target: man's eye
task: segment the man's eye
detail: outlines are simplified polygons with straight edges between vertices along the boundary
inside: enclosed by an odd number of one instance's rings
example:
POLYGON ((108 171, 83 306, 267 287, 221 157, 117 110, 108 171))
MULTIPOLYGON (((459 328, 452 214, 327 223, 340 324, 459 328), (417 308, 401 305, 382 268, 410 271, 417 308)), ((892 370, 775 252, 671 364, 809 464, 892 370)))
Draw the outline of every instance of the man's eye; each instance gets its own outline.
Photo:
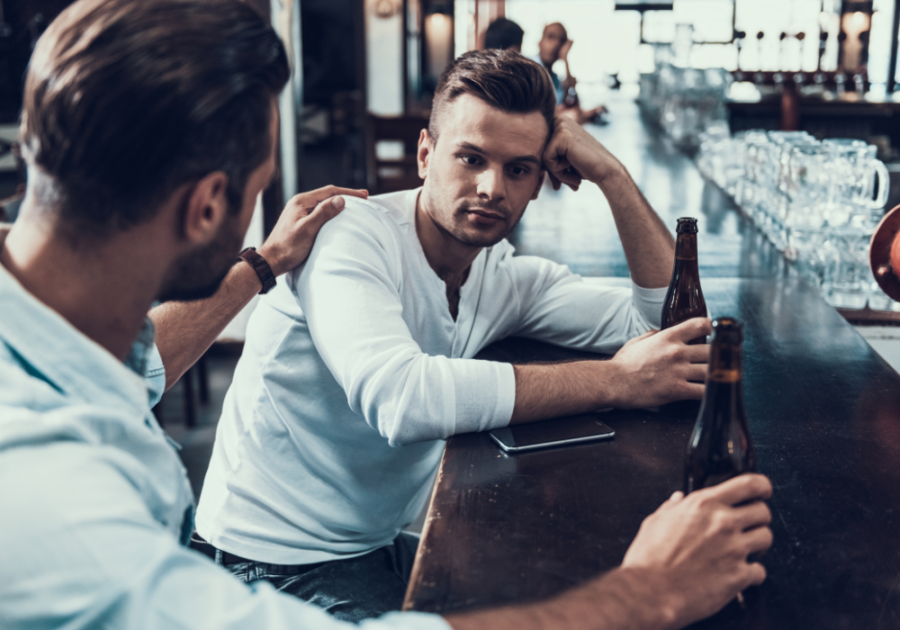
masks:
POLYGON ((510 168, 510 172, 513 176, 520 177, 528 174, 528 170, 521 167, 515 166, 510 168))
POLYGON ((478 158, 474 156, 463 156, 462 158, 463 160, 467 165, 474 166, 478 165, 480 162, 479 158, 478 158))

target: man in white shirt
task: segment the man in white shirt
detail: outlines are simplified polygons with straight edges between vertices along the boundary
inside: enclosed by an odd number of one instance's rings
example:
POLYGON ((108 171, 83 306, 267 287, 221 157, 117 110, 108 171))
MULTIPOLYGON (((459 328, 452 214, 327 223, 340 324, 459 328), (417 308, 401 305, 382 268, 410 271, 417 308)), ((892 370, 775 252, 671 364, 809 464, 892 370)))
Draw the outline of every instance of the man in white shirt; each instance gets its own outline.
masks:
POLYGON ((513 52, 492 50, 463 54, 439 81, 430 127, 421 134, 418 157, 424 188, 364 200, 348 199, 345 211, 322 229, 308 261, 262 301, 249 322, 247 342, 226 401, 198 510, 197 531, 217 549, 218 560, 246 580, 263 578, 344 618, 355 620, 400 608, 416 542, 401 532, 426 505, 447 436, 615 406, 640 407, 702 396, 708 348, 684 343, 709 332, 709 320, 697 319, 655 335, 674 258, 674 240, 619 162, 571 119, 555 118, 553 88, 541 66, 513 52), (585 283, 565 267, 536 257, 516 257, 505 238, 540 189, 546 169, 554 180, 578 187, 585 179, 599 185, 609 200, 634 280, 631 290, 585 283), (473 359, 485 345, 513 334, 614 355, 612 360, 517 366, 473 359))

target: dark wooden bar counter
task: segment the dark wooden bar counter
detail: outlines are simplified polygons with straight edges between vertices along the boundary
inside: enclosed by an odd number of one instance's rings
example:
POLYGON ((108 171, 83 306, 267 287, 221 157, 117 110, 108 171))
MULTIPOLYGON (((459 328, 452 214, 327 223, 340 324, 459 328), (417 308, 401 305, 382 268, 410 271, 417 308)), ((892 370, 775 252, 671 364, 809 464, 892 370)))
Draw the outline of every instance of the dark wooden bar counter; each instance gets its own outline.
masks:
MULTIPOLYGON (((807 286, 794 279, 704 279, 704 290, 712 316, 733 315, 745 322, 744 379, 747 413, 762 472, 770 477, 776 490, 771 502, 775 543, 763 560, 770 577, 760 589, 753 589, 743 610, 733 604, 698 628, 900 628, 900 376, 883 361, 857 332, 807 286)), ((699 403, 680 403, 655 410, 609 411, 603 420, 617 431, 614 441, 508 456, 501 453, 486 434, 457 435, 448 441, 407 595, 406 609, 445 612, 534 600, 551 595, 619 564, 642 519, 681 486, 684 453, 699 403)), ((486 349, 483 358, 506 361, 559 360, 583 355, 530 340, 511 338, 486 349)))

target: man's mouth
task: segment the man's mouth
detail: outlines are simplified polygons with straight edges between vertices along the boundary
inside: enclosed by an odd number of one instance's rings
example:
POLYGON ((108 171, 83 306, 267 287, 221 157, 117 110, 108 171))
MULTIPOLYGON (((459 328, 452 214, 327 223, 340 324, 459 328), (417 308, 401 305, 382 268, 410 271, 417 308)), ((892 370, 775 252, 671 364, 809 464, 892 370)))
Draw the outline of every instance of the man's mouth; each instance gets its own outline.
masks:
POLYGON ((470 208, 465 211, 468 213, 476 216, 485 220, 494 221, 501 221, 505 219, 504 215, 494 212, 478 208, 470 208))

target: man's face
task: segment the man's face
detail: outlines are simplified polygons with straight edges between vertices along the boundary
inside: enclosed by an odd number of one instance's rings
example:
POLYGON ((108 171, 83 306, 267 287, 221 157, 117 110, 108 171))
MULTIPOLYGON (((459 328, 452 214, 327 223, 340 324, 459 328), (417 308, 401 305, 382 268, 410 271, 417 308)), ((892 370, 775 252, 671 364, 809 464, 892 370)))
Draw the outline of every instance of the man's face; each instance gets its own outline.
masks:
POLYGON ((541 156, 550 129, 540 111, 524 114, 510 113, 494 108, 475 96, 463 94, 450 104, 438 120, 439 139, 436 143, 424 132, 420 144, 424 142, 428 152, 420 153, 419 172, 425 179, 422 195, 422 207, 440 229, 463 244, 479 247, 491 246, 504 238, 520 220, 529 201, 537 196, 543 175, 541 156))
POLYGON ((556 24, 551 24, 545 30, 539 44, 539 55, 541 60, 544 65, 549 67, 559 59, 560 51, 567 40, 566 33, 560 25, 556 24))
POLYGON ((222 223, 214 240, 198 250, 189 253, 176 260, 169 275, 171 279, 160 297, 160 301, 177 300, 195 300, 210 297, 216 292, 236 259, 253 215, 257 197, 270 183, 276 172, 276 153, 279 119, 276 102, 273 98, 270 122, 270 153, 268 158, 248 176, 241 207, 237 214, 232 207, 222 223))

